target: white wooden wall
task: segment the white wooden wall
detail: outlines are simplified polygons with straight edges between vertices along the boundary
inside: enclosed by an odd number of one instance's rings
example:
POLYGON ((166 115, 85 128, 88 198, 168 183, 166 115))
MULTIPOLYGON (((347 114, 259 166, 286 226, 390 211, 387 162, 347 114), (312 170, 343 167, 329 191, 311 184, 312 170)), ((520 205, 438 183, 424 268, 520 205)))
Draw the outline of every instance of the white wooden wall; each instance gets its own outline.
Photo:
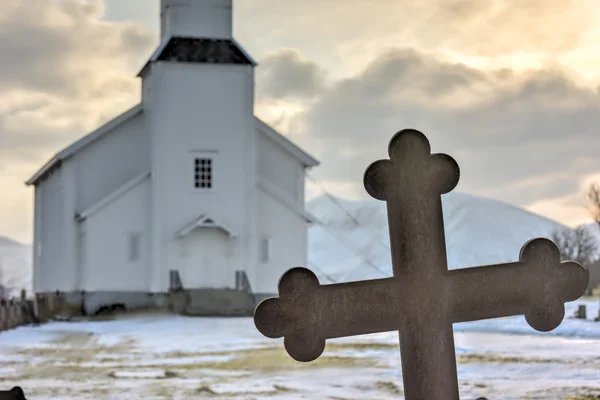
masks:
MULTIPOLYGON (((152 140, 153 178, 156 185, 153 192, 153 227, 154 241, 151 246, 155 252, 154 289, 159 291, 168 289, 168 270, 179 269, 191 261, 182 255, 182 243, 174 238, 177 232, 200 215, 207 214, 230 225, 243 239, 235 242, 230 263, 226 264, 224 259, 221 268, 226 269, 232 287, 235 283, 235 270, 245 270, 255 265, 248 256, 255 227, 249 223, 254 211, 249 206, 255 181, 253 165, 254 157, 253 131, 254 127, 253 100, 254 83, 252 67, 244 65, 227 65, 159 62, 153 65, 149 76, 151 89, 144 101, 147 106, 148 124, 152 130, 152 140), (214 190, 207 192, 197 191, 193 186, 193 156, 207 152, 214 158, 214 190)), ((195 263, 200 266, 203 260, 199 259, 195 263)))
POLYGON ((256 263, 256 272, 252 275, 251 284, 254 291, 258 293, 277 293, 277 285, 281 275, 291 268, 299 266, 306 266, 307 256, 307 246, 308 224, 298 212, 304 210, 304 168, 300 161, 293 157, 284 149, 258 130, 258 144, 257 167, 260 179, 265 180, 279 190, 278 195, 285 198, 289 204, 295 205, 296 211, 283 204, 279 198, 275 198, 271 194, 261 190, 258 196, 257 212, 258 229, 256 239, 257 252, 256 263), (270 254, 265 260, 265 251, 270 254))
POLYGON ((83 264, 82 289, 88 291, 149 291, 150 287, 149 264, 149 205, 151 184, 149 178, 136 186, 119 198, 94 214, 81 223, 83 251, 81 258, 83 264), (139 238, 137 244, 133 243, 133 234, 139 238))
POLYGON ((77 173, 76 177, 77 191, 77 208, 80 212, 93 205, 135 177, 150 170, 149 143, 149 137, 144 122, 143 113, 135 116, 78 153, 69 161, 75 163, 77 173))

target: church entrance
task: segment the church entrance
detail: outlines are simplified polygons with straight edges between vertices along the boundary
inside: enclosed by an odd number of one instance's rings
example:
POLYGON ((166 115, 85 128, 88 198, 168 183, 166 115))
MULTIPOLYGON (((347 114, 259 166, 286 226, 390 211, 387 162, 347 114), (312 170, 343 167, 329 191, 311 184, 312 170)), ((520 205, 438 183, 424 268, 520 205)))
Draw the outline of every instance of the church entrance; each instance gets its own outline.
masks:
POLYGON ((220 229, 210 228, 198 229, 191 232, 182 239, 183 251, 183 267, 180 274, 184 288, 188 289, 207 288, 224 288, 231 287, 234 281, 235 275, 231 265, 231 261, 227 251, 229 239, 228 235, 220 229))

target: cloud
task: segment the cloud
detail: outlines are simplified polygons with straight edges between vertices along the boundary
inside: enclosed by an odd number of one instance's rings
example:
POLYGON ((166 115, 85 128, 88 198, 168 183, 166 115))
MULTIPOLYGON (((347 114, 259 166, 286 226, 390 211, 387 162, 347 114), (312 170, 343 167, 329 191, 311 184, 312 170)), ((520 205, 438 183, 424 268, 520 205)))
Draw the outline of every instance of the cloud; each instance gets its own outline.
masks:
POLYGON ((67 145, 139 101, 139 84, 133 77, 149 56, 155 44, 156 36, 130 23, 103 22, 104 4, 103 0, 4 0, 0 17, 0 54, 4 55, 0 64, 0 168, 2 172, 0 233, 9 233, 22 241, 30 241, 30 223, 22 221, 31 218, 30 210, 23 210, 24 204, 30 204, 30 191, 22 185, 47 159, 67 145))
POLYGON ((448 153, 458 161, 462 171, 458 190, 485 195, 520 205, 528 205, 545 198, 562 198, 580 190, 578 177, 598 171, 597 156, 600 151, 600 137, 596 134, 600 122, 600 101, 596 89, 577 85, 567 72, 554 68, 519 71, 507 69, 477 69, 436 56, 419 52, 413 49, 396 49, 385 53, 356 76, 334 82, 322 90, 317 100, 293 117, 297 130, 289 133, 292 138, 315 154, 323 162, 317 173, 320 179, 338 182, 355 182, 355 192, 365 195, 361 183, 365 168, 376 159, 387 157, 387 143, 395 132, 404 128, 417 128, 429 137, 434 152, 448 153))
POLYGON ((555 57, 567 57, 570 53, 583 49, 589 52, 587 61, 579 54, 579 65, 588 61, 588 69, 595 68, 597 61, 592 59, 598 48, 600 13, 595 0, 434 0, 418 2, 410 0, 331 0, 324 2, 320 0, 306 0, 302 2, 283 2, 275 0, 258 0, 237 4, 239 38, 256 38, 256 27, 269 36, 249 40, 257 43, 271 44, 275 38, 291 47, 301 48, 309 57, 325 61, 328 67, 355 71, 387 49, 401 46, 414 48, 420 51, 445 52, 456 56, 485 58, 485 62, 496 63, 524 59, 535 62, 555 57))
POLYGON ((104 12, 104 3, 99 0, 64 0, 58 1, 32 0, 27 2, 8 0, 3 5, 3 13, 0 17, 0 53, 7 55, 0 65, 0 159, 4 163, 18 155, 22 158, 32 156, 31 160, 37 162, 58 150, 97 125, 135 102, 138 84, 133 78, 136 68, 140 67, 151 51, 154 39, 152 35, 131 24, 106 22, 101 20, 104 12))
POLYGON ((257 97, 264 100, 277 99, 298 99, 302 100, 312 98, 322 91, 325 86, 325 72, 315 63, 304 59, 298 51, 294 49, 284 49, 270 53, 262 60, 256 74, 256 79, 261 82, 257 89, 257 97))

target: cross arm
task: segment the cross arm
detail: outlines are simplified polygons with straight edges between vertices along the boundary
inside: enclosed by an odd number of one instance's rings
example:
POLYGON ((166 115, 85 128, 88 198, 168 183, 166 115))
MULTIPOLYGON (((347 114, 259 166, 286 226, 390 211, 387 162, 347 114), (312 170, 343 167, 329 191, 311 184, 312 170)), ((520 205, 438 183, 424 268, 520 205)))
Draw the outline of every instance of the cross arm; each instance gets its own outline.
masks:
POLYGON ((446 289, 449 297, 450 317, 453 323, 525 314, 526 321, 535 329, 543 332, 555 329, 564 319, 564 303, 578 299, 585 292, 589 277, 588 271, 575 262, 560 262, 560 254, 555 244, 547 239, 536 239, 528 242, 522 248, 519 262, 486 266, 449 271, 448 285, 446 289))
POLYGON ((379 332, 399 330, 406 314, 406 303, 401 296, 404 291, 400 282, 393 278, 328 285, 320 285, 317 277, 310 270, 303 268, 294 268, 284 274, 279 283, 279 298, 266 299, 258 305, 255 311, 254 320, 257 328, 265 337, 276 338, 284 337, 284 345, 289 355, 298 361, 307 362, 317 359, 324 351, 326 339, 375 333, 379 332))

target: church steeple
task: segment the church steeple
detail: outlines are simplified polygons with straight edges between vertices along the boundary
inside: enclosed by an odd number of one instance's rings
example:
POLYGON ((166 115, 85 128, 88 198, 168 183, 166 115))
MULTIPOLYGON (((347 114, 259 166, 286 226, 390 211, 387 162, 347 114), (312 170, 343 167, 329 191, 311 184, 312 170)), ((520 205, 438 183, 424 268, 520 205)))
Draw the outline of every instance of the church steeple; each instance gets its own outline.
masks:
POLYGON ((169 37, 181 37, 211 39, 231 39, 233 27, 232 14, 232 4, 233 0, 161 0, 161 41, 165 40, 169 37))
POLYGON ((144 78, 152 64, 158 61, 224 64, 245 64, 256 66, 256 62, 252 58, 239 44, 232 36, 232 8, 233 0, 161 0, 161 43, 150 59, 136 76, 144 78))

